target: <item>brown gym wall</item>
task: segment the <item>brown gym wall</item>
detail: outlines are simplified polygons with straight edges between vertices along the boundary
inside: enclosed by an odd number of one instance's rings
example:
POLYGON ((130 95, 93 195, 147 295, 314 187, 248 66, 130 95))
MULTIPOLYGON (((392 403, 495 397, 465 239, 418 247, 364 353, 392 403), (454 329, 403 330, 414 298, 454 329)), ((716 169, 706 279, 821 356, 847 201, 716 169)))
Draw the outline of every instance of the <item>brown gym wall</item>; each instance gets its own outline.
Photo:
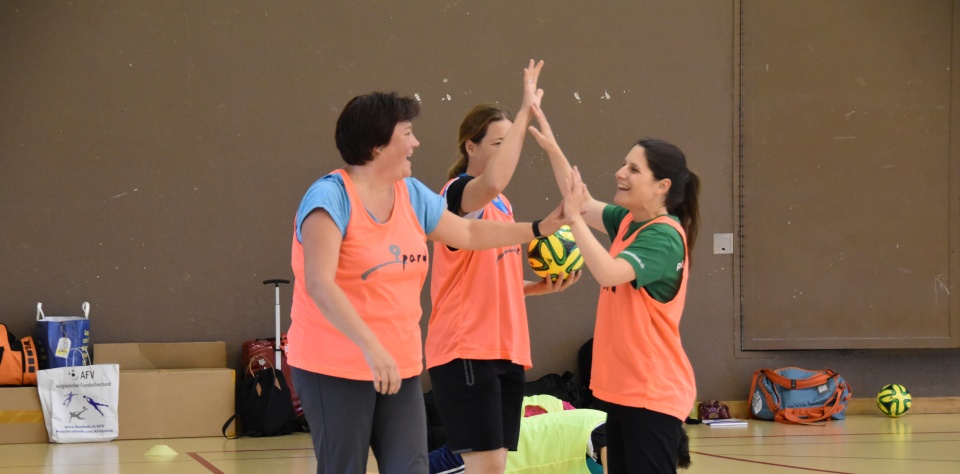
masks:
MULTIPOLYGON (((274 290, 262 280, 290 277, 290 242, 295 209, 308 185, 342 163, 333 144, 334 123, 342 106, 353 96, 379 89, 418 97, 423 107, 414 129, 422 144, 412 159, 415 177, 438 190, 456 153, 456 128, 463 115, 478 102, 497 102, 513 110, 519 105, 521 71, 529 58, 544 59, 544 106, 568 158, 579 166, 595 197, 608 200, 614 188, 613 173, 637 138, 658 137, 679 144, 702 179, 702 227, 694 258, 687 308, 681 328, 703 398, 742 399, 754 369, 775 366, 833 367, 866 392, 895 380, 923 396, 960 396, 955 349, 893 350, 742 351, 740 339, 739 256, 712 253, 713 233, 736 233, 740 222, 739 42, 742 3, 731 0, 602 2, 504 1, 341 2, 337 1, 169 1, 45 2, 0 0, 0 319, 19 335, 34 331, 34 306, 41 301, 48 314, 79 314, 81 302, 90 300, 94 342, 157 342, 226 340, 235 364, 242 340, 273 335, 274 290)), ((531 379, 549 372, 576 371, 576 352, 592 332, 598 285, 588 276, 564 294, 528 299, 534 361, 531 379)), ((531 138, 507 193, 522 221, 541 217, 560 202, 547 159, 531 138)), ((291 289, 284 285, 281 294, 283 325, 288 325, 291 289)), ((424 331, 429 310, 429 291, 423 291, 424 331)), ((902 2, 905 8, 925 8, 928 2, 902 2)))

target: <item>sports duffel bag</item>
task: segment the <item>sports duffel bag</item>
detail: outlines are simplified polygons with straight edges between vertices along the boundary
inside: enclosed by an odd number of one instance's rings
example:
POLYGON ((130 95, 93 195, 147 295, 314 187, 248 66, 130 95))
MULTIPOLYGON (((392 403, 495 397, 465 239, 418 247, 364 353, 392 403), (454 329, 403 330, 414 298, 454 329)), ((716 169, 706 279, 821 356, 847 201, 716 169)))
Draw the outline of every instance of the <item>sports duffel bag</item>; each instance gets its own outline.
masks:
POLYGON ((839 374, 830 369, 814 371, 793 367, 776 369, 762 369, 755 372, 750 389, 750 413, 752 418, 789 423, 805 424, 831 419, 843 419, 847 404, 852 395, 851 388, 839 374))

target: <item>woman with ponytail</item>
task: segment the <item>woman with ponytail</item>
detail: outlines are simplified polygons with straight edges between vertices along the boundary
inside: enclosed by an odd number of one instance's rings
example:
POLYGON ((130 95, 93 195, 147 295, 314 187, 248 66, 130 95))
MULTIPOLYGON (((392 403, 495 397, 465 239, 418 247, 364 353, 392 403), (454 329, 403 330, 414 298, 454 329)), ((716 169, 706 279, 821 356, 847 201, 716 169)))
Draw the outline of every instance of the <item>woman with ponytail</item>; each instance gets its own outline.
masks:
POLYGON ((595 328, 591 388, 594 396, 608 403, 608 469, 611 474, 634 472, 655 473, 676 472, 678 447, 684 437, 683 422, 693 406, 696 393, 694 372, 682 346, 679 329, 689 278, 690 256, 698 230, 699 216, 698 205, 699 177, 688 169, 685 156, 679 148, 662 140, 641 140, 632 146, 615 175, 617 188, 611 204, 598 201, 589 194, 577 169, 571 167, 556 141, 542 110, 535 106, 533 111, 541 129, 529 127, 530 132, 549 155, 556 179, 564 197, 564 213, 574 220, 570 225, 587 268, 601 286, 595 328), (593 235, 590 228, 605 232, 613 243, 608 251, 593 235))
MULTIPOLYGON (((461 454, 468 474, 503 474, 509 451, 517 451, 526 371, 532 365, 525 297, 563 291, 578 280, 580 272, 553 280, 524 281, 523 271, 526 252, 523 246, 513 245, 483 250, 468 250, 446 245, 435 245, 432 264, 431 296, 432 307, 424 349, 426 363, 441 420, 448 436, 448 444, 453 453, 461 454)), ((543 63, 530 60, 524 74, 522 103, 514 119, 505 108, 492 104, 479 104, 464 117, 459 129, 459 158, 449 172, 449 180, 440 192, 449 212, 474 221, 514 222, 514 208, 503 193, 515 172, 532 114, 531 106, 540 102, 543 91, 536 86, 543 63)))

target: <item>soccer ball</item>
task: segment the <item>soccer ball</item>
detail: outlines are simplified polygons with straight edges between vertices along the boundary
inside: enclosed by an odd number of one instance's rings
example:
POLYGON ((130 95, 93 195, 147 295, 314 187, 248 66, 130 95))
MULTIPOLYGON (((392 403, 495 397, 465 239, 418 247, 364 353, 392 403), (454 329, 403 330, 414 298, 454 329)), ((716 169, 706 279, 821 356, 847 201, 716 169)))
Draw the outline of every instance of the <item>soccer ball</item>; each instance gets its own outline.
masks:
POLYGON ((898 417, 906 413, 909 409, 912 403, 912 397, 908 390, 903 386, 899 384, 888 384, 881 389, 876 398, 878 407, 882 413, 892 417, 898 417))
POLYGON ((552 281, 556 281, 561 272, 565 272, 568 276, 583 266, 583 260, 579 250, 576 245, 574 237, 569 227, 565 225, 551 235, 535 239, 528 244, 528 263, 533 271, 542 278, 550 277, 552 281))

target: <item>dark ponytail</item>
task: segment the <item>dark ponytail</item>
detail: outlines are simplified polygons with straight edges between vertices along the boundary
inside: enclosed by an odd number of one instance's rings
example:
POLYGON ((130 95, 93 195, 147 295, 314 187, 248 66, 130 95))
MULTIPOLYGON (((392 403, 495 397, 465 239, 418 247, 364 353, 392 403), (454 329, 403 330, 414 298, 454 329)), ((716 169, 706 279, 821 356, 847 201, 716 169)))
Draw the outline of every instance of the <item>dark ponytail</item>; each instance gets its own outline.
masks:
POLYGON ((676 146, 662 140, 644 139, 636 143, 645 150, 648 165, 657 180, 671 179, 671 187, 667 195, 665 204, 667 208, 667 212, 678 217, 686 234, 688 258, 692 260, 692 253, 699 229, 699 203, 700 179, 695 173, 688 169, 684 153, 676 146))
POLYGON ((678 216, 686 233, 689 250, 691 253, 698 234, 700 217, 699 215, 698 202, 700 187, 700 178, 693 172, 689 170, 689 177, 683 191, 684 195, 683 201, 677 205, 675 209, 668 208, 668 212, 678 216))

